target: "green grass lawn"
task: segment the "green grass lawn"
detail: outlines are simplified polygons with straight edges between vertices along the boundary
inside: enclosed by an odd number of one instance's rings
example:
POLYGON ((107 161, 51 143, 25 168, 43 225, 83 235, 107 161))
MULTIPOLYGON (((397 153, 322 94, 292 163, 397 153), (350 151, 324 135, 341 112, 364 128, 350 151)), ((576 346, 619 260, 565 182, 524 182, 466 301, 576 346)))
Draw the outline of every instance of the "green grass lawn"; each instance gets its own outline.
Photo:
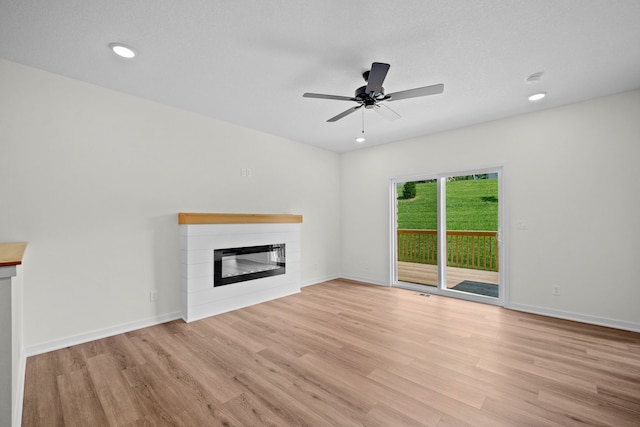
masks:
MULTIPOLYGON (((446 206, 448 230, 480 230, 495 231, 498 227, 498 179, 480 179, 476 180, 450 181, 446 184, 447 201, 446 206)), ((416 184, 416 197, 408 200, 398 200, 398 229, 437 229, 436 184, 435 180, 430 182, 420 182, 416 184)), ((401 183, 398 187, 398 194, 402 195, 402 187, 401 183)))

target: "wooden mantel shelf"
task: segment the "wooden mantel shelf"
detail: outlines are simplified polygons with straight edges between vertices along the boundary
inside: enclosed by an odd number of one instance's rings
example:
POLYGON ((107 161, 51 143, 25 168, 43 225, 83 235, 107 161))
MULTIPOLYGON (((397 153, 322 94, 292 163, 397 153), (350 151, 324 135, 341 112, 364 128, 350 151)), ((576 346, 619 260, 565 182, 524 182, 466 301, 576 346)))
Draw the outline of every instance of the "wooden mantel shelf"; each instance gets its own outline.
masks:
POLYGON ((6 243, 0 242, 0 267, 10 266, 14 266, 22 264, 22 260, 25 249, 26 249, 27 243, 23 242, 12 242, 6 243))
POLYGON ((302 215, 286 214, 242 214, 220 213, 178 213, 178 223, 187 225, 204 224, 256 224, 279 223, 302 223, 302 215))

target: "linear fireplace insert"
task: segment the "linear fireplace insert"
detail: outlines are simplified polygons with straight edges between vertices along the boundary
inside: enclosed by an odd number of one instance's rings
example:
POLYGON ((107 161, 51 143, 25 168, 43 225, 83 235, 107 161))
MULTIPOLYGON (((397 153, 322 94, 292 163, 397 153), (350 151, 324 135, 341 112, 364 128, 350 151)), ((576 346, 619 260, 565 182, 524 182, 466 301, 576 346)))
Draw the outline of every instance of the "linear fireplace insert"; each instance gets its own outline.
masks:
POLYGON ((271 276, 286 274, 286 260, 285 243, 268 245, 244 247, 220 249, 214 250, 214 287, 271 276))

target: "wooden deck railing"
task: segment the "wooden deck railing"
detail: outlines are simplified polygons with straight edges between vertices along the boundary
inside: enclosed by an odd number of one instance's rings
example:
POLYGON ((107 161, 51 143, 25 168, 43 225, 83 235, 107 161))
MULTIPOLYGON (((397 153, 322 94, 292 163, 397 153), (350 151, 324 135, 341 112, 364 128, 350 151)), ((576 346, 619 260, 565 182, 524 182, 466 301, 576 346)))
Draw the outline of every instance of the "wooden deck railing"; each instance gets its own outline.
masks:
MULTIPOLYGON (((468 231, 447 231, 447 266, 490 271, 498 271, 498 244, 496 231, 468 231)), ((437 230, 430 230, 397 229, 398 261, 437 265, 437 230)))

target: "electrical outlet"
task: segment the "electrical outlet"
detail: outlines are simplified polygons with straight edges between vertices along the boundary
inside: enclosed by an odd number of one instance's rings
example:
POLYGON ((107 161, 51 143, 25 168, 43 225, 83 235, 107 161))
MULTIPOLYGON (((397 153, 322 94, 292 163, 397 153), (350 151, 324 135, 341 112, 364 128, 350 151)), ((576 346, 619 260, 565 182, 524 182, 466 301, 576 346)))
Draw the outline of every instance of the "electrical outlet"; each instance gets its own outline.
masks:
POLYGON ((158 298, 158 291, 156 290, 151 290, 149 294, 150 302, 156 302, 158 298))
POLYGON ((561 294, 561 290, 560 286, 553 286, 552 289, 552 295, 556 296, 560 296, 561 294))

